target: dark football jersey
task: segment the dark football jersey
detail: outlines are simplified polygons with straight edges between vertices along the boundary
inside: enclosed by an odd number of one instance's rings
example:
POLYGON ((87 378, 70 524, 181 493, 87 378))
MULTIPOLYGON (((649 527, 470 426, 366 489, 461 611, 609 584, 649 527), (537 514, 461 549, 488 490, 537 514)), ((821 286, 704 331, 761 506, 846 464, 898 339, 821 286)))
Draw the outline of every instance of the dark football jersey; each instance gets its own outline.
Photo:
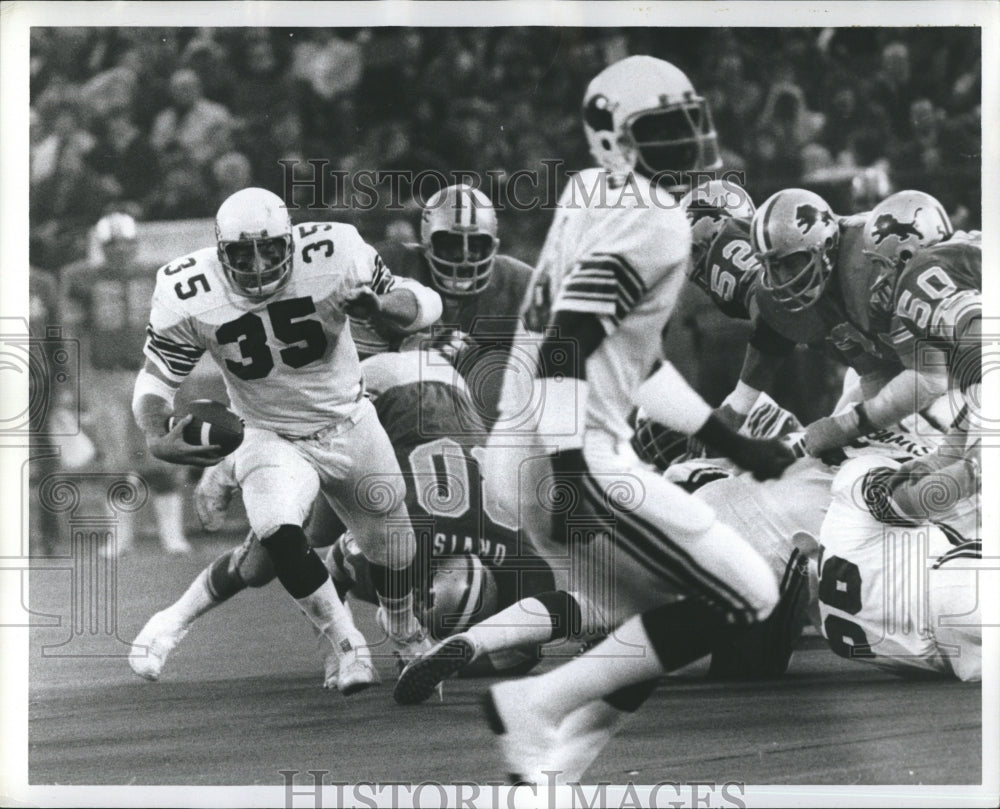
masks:
POLYGON ((837 359, 862 374, 878 371, 893 375, 903 368, 886 335, 875 333, 869 307, 872 287, 879 273, 863 253, 863 223, 854 221, 842 226, 836 264, 823 295, 814 306, 799 312, 790 312, 771 298, 764 289, 756 290, 755 300, 763 318, 776 332, 799 343, 824 344, 837 359))
POLYGON ((69 271, 67 279, 67 293, 82 311, 81 336, 85 336, 89 348, 88 363, 95 368, 105 370, 117 369, 138 370, 144 362, 143 351, 153 292, 156 285, 156 267, 134 264, 124 267, 105 264, 95 267, 79 266, 69 271))
MULTIPOLYGON (((532 273, 529 266, 509 256, 498 255, 495 259, 489 284, 478 296, 454 297, 442 294, 443 314, 434 329, 452 327, 469 335, 469 350, 463 352, 461 371, 473 389, 470 393, 480 415, 489 427, 496 419, 503 375, 492 371, 504 367, 513 338, 521 324, 520 310, 532 273)), ((383 259, 396 275, 412 278, 434 289, 426 258, 420 248, 396 243, 379 245, 383 259)))
POLYGON ((379 417, 393 446, 406 481, 408 509, 423 560, 442 555, 475 554, 493 571, 503 605, 517 601, 520 593, 551 588, 551 569, 519 541, 517 528, 496 511, 485 497, 481 469, 487 432, 460 380, 456 385, 441 364, 427 362, 427 352, 407 351, 377 355, 361 364, 379 417))
POLYGON ((920 353, 913 348, 921 341, 945 352, 952 380, 963 390, 967 385, 981 380, 981 339, 961 339, 972 321, 982 316, 982 257, 980 243, 961 240, 946 242, 919 250, 897 279, 893 295, 892 340, 900 356, 911 354, 915 363, 920 364, 920 353))
POLYGON ((750 223, 745 220, 729 218, 725 222, 708 249, 704 258, 689 276, 691 281, 708 294, 719 310, 729 317, 744 320, 751 318, 750 300, 756 289, 756 280, 762 269, 750 245, 750 223))

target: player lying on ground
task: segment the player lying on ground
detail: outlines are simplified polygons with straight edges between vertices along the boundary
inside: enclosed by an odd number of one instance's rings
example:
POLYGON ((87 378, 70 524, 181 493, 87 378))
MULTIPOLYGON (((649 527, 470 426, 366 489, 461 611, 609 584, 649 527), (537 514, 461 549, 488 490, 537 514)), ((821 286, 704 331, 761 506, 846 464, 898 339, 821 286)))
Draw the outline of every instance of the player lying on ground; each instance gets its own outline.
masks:
MULTIPOLYGON (((460 630, 526 595, 553 590, 553 576, 546 563, 521 547, 516 529, 484 501, 480 468, 485 430, 470 401, 464 381, 452 365, 456 342, 440 337, 432 341, 415 340, 416 346, 433 342, 434 350, 406 350, 375 355, 361 362, 367 389, 399 463, 408 512, 417 530, 418 599, 438 636, 460 630), (470 579, 457 584, 443 557, 469 558, 463 569, 470 579), (441 575, 431 579, 435 568, 440 568, 441 575), (435 604, 429 604, 429 594, 435 594, 435 604)), ((178 601, 153 616, 136 638, 132 666, 142 677, 158 679, 168 656, 199 617, 248 587, 263 587, 275 578, 275 569, 261 542, 251 533, 243 544, 225 553, 203 570, 178 601), (149 647, 145 657, 139 647, 149 647)), ((353 533, 341 536, 346 526, 319 496, 305 531, 313 548, 330 546, 323 556, 341 597, 352 591, 360 599, 378 603, 373 567, 361 552, 353 533)), ((206 529, 217 530, 237 486, 232 463, 227 459, 206 472, 196 491, 196 506, 206 529)), ((536 661, 515 649, 496 656, 482 671, 514 669, 521 672, 536 661)), ((324 651, 326 687, 339 681, 340 655, 328 650, 324 651)))
MULTIPOLYGON (((182 439, 188 417, 166 430, 176 390, 206 350, 223 373, 232 407, 246 423, 245 439, 233 455, 234 474, 243 492, 247 515, 281 582, 341 659, 341 689, 354 690, 378 681, 365 645, 337 595, 325 565, 309 547, 302 525, 320 491, 357 539, 371 563, 392 642, 404 651, 429 643, 413 609, 412 565, 416 545, 404 502, 405 492, 394 451, 365 393, 359 359, 347 322, 349 317, 369 320, 388 331, 411 332, 436 322, 442 309, 438 294, 409 279, 395 280, 378 255, 350 225, 335 223, 302 224, 293 228, 282 199, 264 189, 248 188, 231 195, 220 207, 216 219, 217 244, 185 256, 158 270, 145 350, 146 362, 136 381, 133 408, 152 455, 172 463, 207 467, 220 461, 219 447, 194 447, 182 439), (377 481, 394 496, 378 498, 376 488, 361 489, 363 481, 377 481), (398 530, 385 532, 387 519, 398 530)), ((145 651, 154 671, 159 653, 155 645, 145 651)))
POLYGON ((844 463, 833 482, 833 499, 820 533, 819 600, 823 634, 833 651, 845 658, 871 663, 903 676, 941 675, 979 681, 982 673, 982 621, 980 593, 989 586, 979 538, 965 538, 945 524, 927 521, 926 514, 902 512, 893 501, 887 479, 913 473, 913 463, 901 464, 889 457, 867 456, 844 463))
MULTIPOLYGON (((759 481, 724 458, 689 458, 686 436, 640 416, 632 444, 641 459, 656 467, 667 479, 709 504, 723 522, 740 532, 768 563, 779 583, 780 599, 771 617, 711 648, 710 677, 746 679, 779 676, 786 670, 796 642, 807 619, 820 628, 816 564, 820 530, 830 502, 830 487, 841 461, 872 454, 903 459, 928 457, 934 446, 922 443, 932 427, 923 423, 920 436, 903 430, 881 430, 853 443, 835 458, 829 454, 825 460, 803 457, 790 466, 779 480, 759 481)), ((551 610, 537 598, 528 598, 441 643, 405 667, 395 691, 409 703, 430 697, 438 683, 486 654, 496 654, 504 650, 577 639, 572 619, 580 613, 579 594, 565 593, 545 600, 562 608, 551 610)), ((790 444, 800 445, 804 435, 794 415, 778 407, 766 394, 761 394, 740 431, 751 437, 786 436, 790 444)))

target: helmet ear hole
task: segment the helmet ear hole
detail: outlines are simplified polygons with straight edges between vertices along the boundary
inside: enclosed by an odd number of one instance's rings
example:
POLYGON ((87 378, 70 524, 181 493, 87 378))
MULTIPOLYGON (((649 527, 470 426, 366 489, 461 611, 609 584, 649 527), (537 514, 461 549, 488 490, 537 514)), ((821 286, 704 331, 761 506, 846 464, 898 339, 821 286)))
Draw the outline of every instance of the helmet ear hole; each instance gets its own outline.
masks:
POLYGON ((612 150, 612 143, 610 138, 606 137, 602 137, 600 142, 603 149, 608 150, 612 150))
POLYGON ((909 250, 901 250, 899 253, 899 258, 902 263, 907 263, 913 256, 913 252, 909 250))

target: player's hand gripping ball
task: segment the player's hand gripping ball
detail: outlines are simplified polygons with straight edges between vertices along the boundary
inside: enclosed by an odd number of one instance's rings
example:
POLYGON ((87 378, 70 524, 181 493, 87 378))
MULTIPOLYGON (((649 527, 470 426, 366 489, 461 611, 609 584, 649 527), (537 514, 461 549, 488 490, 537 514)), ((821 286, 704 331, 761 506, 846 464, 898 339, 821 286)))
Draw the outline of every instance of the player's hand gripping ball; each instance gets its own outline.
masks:
POLYGON ((228 455, 237 449, 243 441, 244 433, 244 422, 238 415, 221 403, 206 398, 192 401, 168 418, 167 429, 172 430, 175 424, 189 414, 193 417, 183 430, 183 437, 186 443, 196 446, 219 446, 224 455, 228 455))

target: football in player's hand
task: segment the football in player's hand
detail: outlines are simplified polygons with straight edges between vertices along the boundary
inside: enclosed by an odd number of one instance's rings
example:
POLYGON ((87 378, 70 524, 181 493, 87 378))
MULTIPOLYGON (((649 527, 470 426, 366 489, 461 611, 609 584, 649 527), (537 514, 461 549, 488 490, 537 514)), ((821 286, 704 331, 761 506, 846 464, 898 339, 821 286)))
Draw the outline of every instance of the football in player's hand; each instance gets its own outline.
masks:
POLYGON ((191 421, 184 427, 183 438, 189 444, 197 446, 219 446, 226 456, 238 448, 242 442, 244 435, 244 424, 239 416, 221 403, 206 399, 193 400, 168 418, 167 429, 172 429, 176 423, 188 415, 192 415, 191 421))

